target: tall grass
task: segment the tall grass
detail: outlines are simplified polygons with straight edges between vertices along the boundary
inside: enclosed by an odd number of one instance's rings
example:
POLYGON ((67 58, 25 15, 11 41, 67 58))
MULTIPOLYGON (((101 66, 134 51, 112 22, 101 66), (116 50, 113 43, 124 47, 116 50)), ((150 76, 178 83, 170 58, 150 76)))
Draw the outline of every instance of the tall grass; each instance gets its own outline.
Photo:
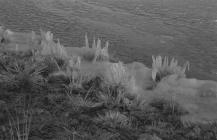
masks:
POLYGON ((81 67, 80 64, 81 66, 81 58, 79 57, 73 57, 69 60, 69 64, 67 68, 66 73, 67 77, 69 77, 70 81, 69 85, 70 89, 79 88, 83 87, 82 86, 82 84, 86 79, 87 78, 83 75, 82 75, 80 71, 81 67))
POLYGON ((86 33, 85 38, 85 48, 91 49, 90 48, 94 50, 95 54, 94 55, 93 63, 97 61, 100 61, 109 60, 109 55, 108 51, 109 43, 108 41, 106 42, 104 47, 103 48, 102 43, 100 39, 98 37, 97 41, 95 38, 93 39, 92 48, 90 47, 89 42, 87 35, 86 33))
POLYGON ((16 115, 14 118, 11 114, 10 117, 9 121, 10 129, 10 140, 29 140, 30 129, 32 120, 32 114, 30 110, 24 110, 20 118, 19 115, 16 115))
POLYGON ((137 90, 136 81, 135 77, 131 75, 130 74, 128 70, 122 62, 117 62, 119 63, 111 63, 105 72, 104 79, 105 82, 109 85, 114 85, 123 87, 129 92, 133 93, 137 90))
POLYGON ((42 39, 41 44, 41 54, 44 55, 49 55, 54 56, 58 58, 62 58, 63 59, 68 58, 67 52, 66 51, 64 47, 64 46, 61 45, 59 39, 56 44, 53 40, 53 34, 51 32, 47 32, 41 31, 41 35, 42 39))
POLYGON ((180 77, 184 77, 186 76, 185 72, 187 71, 185 70, 189 70, 189 66, 190 66, 189 62, 187 62, 182 66, 178 65, 178 61, 176 59, 172 58, 170 62, 168 58, 168 57, 165 56, 164 58, 160 56, 154 57, 153 55, 152 57, 152 80, 156 82, 158 82, 165 77, 169 75, 175 74, 179 76, 180 77))
POLYGON ((125 85, 128 81, 129 79, 129 75, 126 68, 122 62, 120 62, 111 64, 110 65, 107 70, 105 74, 106 77, 111 84, 121 85, 125 85))

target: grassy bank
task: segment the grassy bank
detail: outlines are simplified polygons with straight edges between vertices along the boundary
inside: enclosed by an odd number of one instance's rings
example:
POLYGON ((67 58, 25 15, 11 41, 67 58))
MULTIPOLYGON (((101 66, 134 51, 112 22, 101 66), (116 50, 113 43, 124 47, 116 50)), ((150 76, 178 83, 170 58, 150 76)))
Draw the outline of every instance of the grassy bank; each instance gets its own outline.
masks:
MULTIPOLYGON (((126 67, 122 62, 116 63, 110 63, 111 59, 108 53, 108 41, 103 48, 100 40, 94 40, 91 48, 87 36, 85 38, 85 47, 79 48, 66 48, 58 42, 53 41, 53 33, 41 31, 41 35, 37 35, 33 32, 27 35, 24 33, 17 33, 6 30, 1 41, 0 48, 2 48, 0 54, 0 139, 5 140, 162 140, 213 140, 217 139, 217 122, 203 123, 182 122, 181 116, 185 115, 190 113, 174 100, 158 97, 157 94, 152 99, 145 96, 149 94, 144 93, 143 99, 130 92, 139 91, 133 76, 128 73, 126 67), (104 77, 98 73, 94 73, 99 70, 105 71, 104 77), (85 74, 90 71, 94 74, 85 74), (85 70, 82 72, 81 64, 85 70)), ((159 56, 153 59, 152 69, 145 68, 149 74, 148 79, 149 83, 145 92, 151 91, 159 85, 164 78, 175 74, 179 78, 185 78, 185 71, 190 67, 188 63, 180 67, 177 60, 173 59, 170 62, 167 57, 163 58, 159 56)), ((144 69, 142 69, 140 75, 144 74, 144 69)), ((214 97, 214 95, 209 96, 214 97)))
POLYGON ((181 121, 180 117, 188 112, 181 108, 177 103, 157 98, 148 103, 142 100, 130 96, 122 86, 117 84, 109 85, 105 82, 99 76, 92 79, 79 75, 79 70, 73 69, 65 75, 52 74, 56 71, 60 70, 67 70, 67 64, 64 60, 56 58, 52 56, 42 56, 32 52, 28 53, 15 53, 14 52, 1 52, 0 65, 0 139, 17 140, 100 140, 191 140, 213 140, 217 139, 217 123, 203 124, 195 124, 181 121))

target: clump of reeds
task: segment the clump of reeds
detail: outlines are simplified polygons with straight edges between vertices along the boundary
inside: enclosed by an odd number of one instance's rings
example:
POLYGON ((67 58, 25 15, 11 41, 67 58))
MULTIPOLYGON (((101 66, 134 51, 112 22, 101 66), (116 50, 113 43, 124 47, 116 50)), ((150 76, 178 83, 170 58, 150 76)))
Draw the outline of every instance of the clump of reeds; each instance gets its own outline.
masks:
MULTIPOLYGON (((108 41, 106 42, 104 47, 102 47, 102 44, 100 39, 98 37, 97 41, 94 37, 92 45, 92 49, 93 49, 95 53, 94 55, 93 62, 99 61, 103 61, 107 60, 105 61, 109 60, 109 55, 108 51, 109 43, 108 41)), ((85 38, 85 47, 89 49, 90 48, 91 48, 89 44, 88 38, 86 33, 85 38)))
POLYGON ((154 57, 153 55, 152 57, 152 62, 153 60, 152 67, 152 80, 156 82, 158 82, 160 81, 165 77, 169 75, 175 74, 179 76, 177 77, 184 77, 186 76, 185 72, 187 71, 185 70, 189 70, 189 62, 187 62, 182 66, 178 65, 178 61, 176 59, 172 58, 170 62, 169 61, 168 57, 165 56, 164 58, 160 56, 154 57))
POLYGON ((122 86, 126 88, 131 91, 134 91, 136 87, 135 82, 135 78, 131 75, 130 74, 127 69, 122 62, 117 62, 119 63, 111 63, 107 70, 106 69, 105 76, 105 81, 106 81, 109 83, 107 84, 122 86))
POLYGON ((69 61, 68 68, 67 66, 66 73, 67 77, 69 77, 70 81, 69 85, 67 85, 71 88, 80 88, 82 87, 82 83, 86 80, 86 77, 83 75, 82 75, 80 71, 81 67, 81 59, 78 55, 78 57, 72 57, 69 61))
POLYGON ((54 56, 58 58, 62 58, 63 59, 68 58, 67 52, 65 50, 64 46, 61 45, 59 39, 56 44, 53 40, 53 34, 51 32, 47 32, 41 31, 41 38, 42 36, 41 45, 41 54, 44 55, 49 55, 54 56))

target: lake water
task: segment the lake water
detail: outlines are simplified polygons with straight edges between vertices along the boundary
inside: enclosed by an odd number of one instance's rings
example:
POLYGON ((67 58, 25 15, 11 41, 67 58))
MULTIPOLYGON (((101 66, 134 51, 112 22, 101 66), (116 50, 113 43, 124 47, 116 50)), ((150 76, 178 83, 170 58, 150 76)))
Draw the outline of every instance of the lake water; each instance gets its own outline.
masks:
POLYGON ((56 38, 59 38, 62 44, 71 47, 79 47, 84 45, 84 36, 86 32, 90 38, 99 37, 103 40, 109 40, 111 53, 125 62, 140 61, 151 67, 151 55, 165 55, 177 58, 181 62, 190 61, 191 66, 187 76, 202 79, 208 79, 217 80, 217 0, 0 0, 0 24, 4 25, 5 27, 15 31, 29 31, 33 30, 39 33, 39 29, 49 30, 53 32, 56 38))

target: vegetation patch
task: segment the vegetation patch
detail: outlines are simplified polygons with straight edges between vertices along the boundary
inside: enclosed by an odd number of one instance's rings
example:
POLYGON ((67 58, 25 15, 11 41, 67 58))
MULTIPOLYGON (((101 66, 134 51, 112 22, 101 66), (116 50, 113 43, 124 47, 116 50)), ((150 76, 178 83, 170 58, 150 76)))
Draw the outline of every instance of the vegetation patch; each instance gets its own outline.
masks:
MULTIPOLYGON (((168 99, 157 98, 147 101, 142 98, 138 98, 130 93, 127 87, 136 87, 134 77, 131 77, 123 63, 111 63, 105 73, 105 77, 98 75, 92 76, 86 75, 81 72, 81 65, 82 61, 91 65, 96 63, 109 62, 108 47, 108 41, 103 49, 100 40, 93 40, 92 48, 89 47, 89 42, 86 35, 85 40, 85 47, 80 49, 90 51, 90 57, 86 58, 83 56, 69 56, 63 46, 59 44, 59 40, 56 44, 53 40, 53 34, 49 32, 46 33, 41 30, 41 36, 39 37, 32 33, 31 42, 36 39, 37 43, 42 43, 36 47, 31 48, 27 51, 12 51, 6 50, 0 52, 0 139, 5 140, 217 140, 217 122, 212 122, 205 124, 182 122, 181 117, 189 113, 177 103, 168 99)), ((177 61, 173 58, 169 64, 168 57, 163 58, 159 56, 153 59, 152 79, 156 84, 163 78, 171 74, 175 74, 181 77, 185 77, 185 72, 189 65, 187 62, 184 66, 179 66, 177 61)), ((7 41, 18 41, 12 31, 13 38, 8 37, 7 41)), ((1 41, 1 45, 5 45, 9 42, 1 41)), ((72 50, 78 52, 82 54, 80 50, 72 50)))
POLYGON ((79 61, 77 58, 69 65, 66 60, 57 61, 53 56, 43 57, 35 55, 25 55, 10 53, 1 53, 0 64, 0 115, 0 139, 11 140, 38 140, 42 139, 51 140, 104 140, 147 140, 151 139, 156 140, 213 140, 217 139, 217 122, 211 122, 208 124, 194 124, 181 121, 181 116, 188 113, 178 104, 169 100, 155 99, 148 103, 140 99, 129 97, 127 92, 120 82, 116 82, 109 84, 99 77, 96 77, 91 79, 79 76, 79 61), (53 70, 58 71, 67 71, 63 77, 56 77, 52 79, 53 70))

